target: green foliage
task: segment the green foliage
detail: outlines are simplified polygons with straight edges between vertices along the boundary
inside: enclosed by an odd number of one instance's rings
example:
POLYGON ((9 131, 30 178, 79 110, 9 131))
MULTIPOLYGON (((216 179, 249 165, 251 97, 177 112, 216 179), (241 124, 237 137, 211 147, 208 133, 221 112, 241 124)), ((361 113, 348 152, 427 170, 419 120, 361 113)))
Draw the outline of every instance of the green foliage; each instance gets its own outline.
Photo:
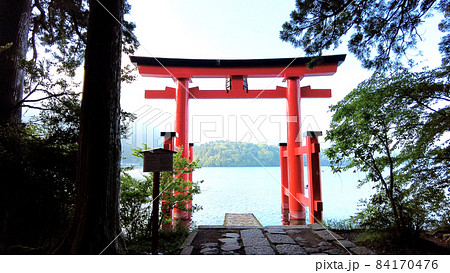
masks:
POLYGON ((188 201, 192 201, 193 195, 200 193, 200 184, 204 181, 195 182, 184 180, 183 176, 185 176, 197 169, 201 168, 197 159, 190 163, 188 159, 182 157, 182 148, 178 148, 176 154, 174 154, 174 168, 172 172, 164 172, 161 174, 162 178, 161 187, 162 197, 167 200, 167 210, 162 213, 161 218, 162 223, 168 222, 172 221, 168 217, 167 211, 176 208, 182 211, 188 211, 193 212, 202 208, 195 205, 191 208, 186 207, 188 201), (181 193, 176 195, 172 193, 181 193))
MULTIPOLYGON (((41 46, 45 48, 50 52, 53 58, 52 63, 57 69, 59 73, 63 72, 70 76, 74 76, 76 69, 83 63, 84 57, 84 53, 87 40, 87 28, 89 17, 89 4, 87 0, 64 1, 34 0, 32 4, 33 8, 31 17, 32 25, 30 31, 30 45, 33 52, 33 59, 37 60, 38 48, 41 46)), ((125 29, 122 39, 123 45, 123 52, 130 54, 134 53, 138 46, 138 42, 132 34, 135 27, 134 23, 124 20, 123 25, 125 29)), ((126 2, 124 14, 128 13, 132 7, 126 2)))
POLYGON ((335 219, 331 219, 325 220, 323 224, 328 228, 330 229, 339 230, 350 230, 359 229, 360 227, 357 222, 353 221, 350 217, 350 219, 341 219, 343 220, 335 219))
MULTIPOLYGON (((79 126, 80 102, 77 95, 72 93, 71 95, 54 97, 46 101, 43 106, 46 110, 40 112, 40 115, 29 123, 21 126, 0 126, 0 170, 2 185, 0 193, 0 242, 11 244, 24 244, 30 246, 49 247, 65 230, 72 219, 75 199, 75 187, 79 126)), ((124 136, 131 113, 125 116, 122 111, 121 132, 124 136)))
MULTIPOLYGON (((23 69, 26 75, 23 100, 21 92, 13 96, 18 98, 15 107, 27 107, 42 110, 39 116, 29 124, 20 124, 13 128, 2 125, 0 129, 0 168, 2 187, 0 194, 0 242, 10 244, 25 244, 31 246, 47 247, 58 240, 72 218, 75 198, 75 173, 77 158, 79 126, 80 103, 75 90, 80 86, 72 81, 76 70, 83 63, 86 41, 88 14, 88 0, 64 1, 32 0, 31 18, 26 18, 26 14, 22 14, 21 22, 30 19, 31 25, 28 37, 29 41, 29 61, 23 55, 16 70, 23 69)), ((127 31, 123 36, 123 53, 133 53, 137 46, 137 40, 127 31)), ((125 135, 129 120, 133 119, 133 115, 122 111, 121 133, 125 135)), ((129 67, 124 70, 124 80, 132 80, 129 67)), ((124 22, 125 27, 131 32, 134 28, 134 24, 124 22)), ((0 51, 5 50, 12 44, 2 45, 0 51)), ((126 13, 131 8, 126 5, 126 13)))
POLYGON ((180 228, 174 231, 165 231, 161 232, 160 239, 159 251, 167 255, 179 255, 181 252, 181 247, 184 242, 189 234, 189 230, 180 228))
MULTIPOLYGON (((190 231, 186 229, 176 229, 178 230, 164 231, 160 231, 158 252, 162 253, 166 255, 179 255, 182 249, 182 245, 188 236, 190 231)), ((148 254, 151 250, 151 240, 143 238, 139 240, 132 241, 127 243, 128 253, 131 254, 148 254)))
POLYGON ((275 146, 271 146, 263 144, 258 144, 223 141, 216 141, 203 144, 194 149, 194 158, 198 159, 199 165, 206 167, 245 167, 264 166, 279 166, 279 148, 275 146), (255 160, 256 157, 259 161, 255 160))
POLYGON ((8 244, 20 244, 37 247, 50 247, 67 227, 73 215, 75 191, 75 167, 77 146, 70 143, 54 143, 41 135, 39 129, 35 126, 23 126, 22 128, 0 127, 0 170, 2 185, 0 197, 0 242, 8 244))
POLYGON ((356 237, 355 242, 359 245, 363 245, 370 248, 374 248, 377 249, 382 248, 387 246, 391 246, 395 245, 399 243, 399 239, 396 235, 391 232, 383 230, 378 230, 372 229, 374 230, 367 230, 361 233, 356 237))
POLYGON ((120 206, 120 215, 122 226, 126 227, 126 235, 128 239, 132 241, 143 237, 148 236, 149 221, 151 214, 150 206, 152 194, 152 175, 145 175, 145 180, 138 180, 133 178, 126 172, 132 169, 130 168, 123 168, 121 174, 121 183, 120 206))
POLYGON ((6 50, 12 47, 13 43, 8 43, 5 45, 0 45, 0 53, 1 53, 6 50))
MULTIPOLYGON (((450 5, 447 0, 396 1, 376 0, 362 0, 346 1, 338 0, 330 1, 308 0, 296 0, 296 9, 290 14, 291 20, 283 24, 280 34, 281 39, 303 49, 307 55, 321 55, 323 51, 332 47, 337 48, 347 34, 352 33, 348 43, 348 48, 357 58, 363 62, 363 66, 367 68, 380 68, 392 58, 404 56, 407 50, 416 46, 418 40, 422 39, 417 29, 434 10, 438 10, 446 16, 440 25, 439 30, 443 32, 449 32, 449 21, 450 5)), ((440 49, 444 56, 443 63, 448 63, 450 44, 448 35, 441 40, 440 49)))
POLYGON ((450 129, 449 117, 450 109, 448 103, 450 95, 447 71, 439 69, 414 73, 397 67, 389 72, 377 72, 370 79, 363 82, 340 102, 330 108, 334 113, 330 129, 327 133, 326 139, 333 142, 332 146, 325 152, 331 160, 333 171, 338 172, 355 167, 368 175, 359 184, 374 182, 376 193, 365 203, 365 207, 354 220, 362 227, 387 228, 412 232, 438 225, 448 218, 449 160, 448 156, 450 140, 446 136, 450 129), (344 166, 339 163, 349 159, 349 164, 344 166))
POLYGON ((39 112, 39 118, 34 122, 41 124, 42 129, 49 141, 56 143, 67 142, 72 143, 77 145, 78 140, 81 108, 81 104, 79 100, 79 95, 72 92, 71 94, 54 99, 47 100, 43 105, 46 109, 52 109, 39 112))
MULTIPOLYGON (((69 142, 77 145, 78 140, 80 120, 81 110, 81 102, 79 99, 79 94, 70 92, 63 96, 59 96, 46 100, 42 105, 44 110, 39 112, 39 117, 32 120, 33 123, 38 124, 43 132, 49 140, 57 143, 61 142, 69 142)), ((127 138, 130 130, 130 124, 137 118, 134 114, 121 110, 120 111, 120 119, 119 130, 122 138, 127 138)))
MULTIPOLYGON (((121 202, 120 215, 121 225, 127 229, 126 233, 128 239, 135 242, 140 240, 144 240, 149 238, 151 211, 153 174, 145 175, 145 180, 138 180, 131 177, 126 171, 132 168, 127 168, 122 171, 121 180, 121 195, 120 193, 121 202)), ((192 200, 192 195, 200 193, 200 185, 203 181, 194 182, 188 181, 184 181, 183 176, 188 174, 199 168, 198 161, 194 161, 191 163, 186 159, 181 156, 182 149, 178 149, 176 154, 174 154, 174 172, 161 172, 161 179, 160 188, 161 198, 165 199, 167 205, 161 214, 159 219, 160 225, 171 221, 168 217, 167 211, 176 208, 182 211, 194 212, 202 208, 198 206, 186 207, 187 203, 192 200), (174 196, 174 192, 180 193, 174 196)), ((133 155, 142 159, 142 149, 135 149, 133 155)), ((144 150, 148 148, 145 144, 144 150)))
MULTIPOLYGON (((22 58, 20 66, 25 72, 24 99, 17 102, 18 106, 43 110, 47 109, 41 102, 60 97, 68 97, 62 100, 71 100, 75 93, 79 93, 79 84, 73 81, 77 69, 83 64, 87 39, 87 27, 89 16, 89 5, 87 0, 65 1, 32 0, 31 27, 28 37, 29 41, 29 59, 22 58)), ((135 27, 134 23, 123 20, 124 31, 122 37, 122 51, 126 54, 133 54, 139 45, 133 33, 135 27)), ((135 79, 134 68, 126 65, 122 70, 121 80, 129 83, 135 79)), ((132 6, 125 2, 125 14, 129 12, 132 6)))
MULTIPOLYGON (((439 5, 439 9, 443 12, 444 16, 444 18, 438 26, 440 31, 444 33, 449 33, 450 31, 450 5, 445 1, 441 1, 439 5)), ((442 55, 442 65, 448 67, 450 66, 450 34, 446 34, 448 35, 443 36, 440 43, 439 44, 439 49, 442 55)))

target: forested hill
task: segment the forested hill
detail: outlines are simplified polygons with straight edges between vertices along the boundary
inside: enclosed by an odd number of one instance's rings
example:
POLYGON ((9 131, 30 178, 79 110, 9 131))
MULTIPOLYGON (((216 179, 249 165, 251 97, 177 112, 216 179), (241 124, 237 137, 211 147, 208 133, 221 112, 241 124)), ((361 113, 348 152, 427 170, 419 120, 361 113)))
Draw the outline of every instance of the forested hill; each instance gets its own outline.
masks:
MULTIPOLYGON (((279 147, 271 145, 236 142, 219 141, 202 144, 198 147, 194 147, 194 158, 199 160, 200 166, 207 167, 260 167, 262 163, 263 167, 279 166, 279 147)), ((320 153, 321 166, 329 166, 330 163, 327 157, 322 153, 320 153)), ((304 165, 306 165, 306 157, 304 160, 304 165)))
POLYGON ((217 141, 202 144, 194 149, 194 158, 200 160, 200 166, 207 167, 246 167, 259 166, 279 166, 279 147, 262 144, 243 143, 239 142, 217 141))

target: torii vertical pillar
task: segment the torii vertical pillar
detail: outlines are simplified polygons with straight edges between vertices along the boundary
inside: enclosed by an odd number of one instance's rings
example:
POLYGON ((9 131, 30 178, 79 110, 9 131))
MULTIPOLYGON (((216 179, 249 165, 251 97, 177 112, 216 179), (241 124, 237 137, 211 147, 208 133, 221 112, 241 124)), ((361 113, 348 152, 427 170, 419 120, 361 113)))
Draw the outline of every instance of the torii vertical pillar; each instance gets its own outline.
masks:
MULTIPOLYGON (((174 141, 178 136, 179 135, 175 132, 161 132, 160 134, 163 138, 164 142, 163 144, 163 148, 169 150, 174 151, 175 149, 174 144, 175 146, 174 141)), ((171 192, 162 192, 161 195, 161 213, 166 215, 169 219, 172 219, 172 211, 169 207, 167 199, 171 192)), ((163 223, 161 228, 165 231, 170 231, 171 229, 171 224, 169 223, 163 223)))
POLYGON ((281 143, 279 144, 280 152, 280 159, 281 181, 281 200, 282 222, 282 226, 289 225, 289 196, 288 191, 289 187, 288 182, 288 175, 287 158, 285 155, 285 153, 287 149, 287 143, 281 143))
MULTIPOLYGON (((178 78, 177 81, 176 96, 175 94, 176 104, 175 131, 178 133, 178 137, 176 140, 176 146, 183 149, 182 153, 182 157, 189 159, 188 127, 188 112, 189 90, 189 78, 178 78)), ((182 211, 175 208, 173 210, 173 220, 188 220, 188 215, 186 211, 182 211)), ((188 179, 188 174, 184 174, 181 176, 186 182, 188 179)))
POLYGON ((286 94, 287 102, 287 137, 288 169, 289 201, 290 225, 302 225, 306 224, 306 216, 305 209, 298 201, 296 197, 298 193, 304 193, 303 156, 296 156, 296 149, 301 146, 300 117, 300 78, 298 77, 287 78, 287 90, 286 94))
POLYGON ((323 220, 323 214, 322 216, 323 207, 322 203, 321 186, 320 155, 319 154, 320 150, 317 137, 322 135, 322 132, 318 131, 308 131, 306 140, 307 154, 308 178, 308 194, 310 203, 309 206, 309 219, 310 223, 314 223, 323 220))
MULTIPOLYGON (((192 163, 193 161, 193 149, 194 143, 189 143, 189 163, 192 163)), ((188 213, 188 217, 190 220, 192 216, 192 212, 190 211, 192 208, 192 200, 189 200, 187 206, 188 210, 189 209, 188 213)), ((189 181, 193 182, 193 172, 190 172, 188 176, 189 181)), ((192 188, 191 186, 190 188, 192 188)))

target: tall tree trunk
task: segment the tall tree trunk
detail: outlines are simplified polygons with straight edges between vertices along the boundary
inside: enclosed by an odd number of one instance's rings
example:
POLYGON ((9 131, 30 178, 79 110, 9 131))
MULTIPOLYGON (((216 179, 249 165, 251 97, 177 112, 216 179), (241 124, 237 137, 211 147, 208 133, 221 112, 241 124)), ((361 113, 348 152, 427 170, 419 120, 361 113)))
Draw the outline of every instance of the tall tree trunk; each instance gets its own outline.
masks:
POLYGON ((77 178, 77 197, 74 222, 65 239, 58 247, 54 253, 91 254, 99 254, 110 244, 103 254, 121 254, 126 252, 124 242, 120 236, 116 238, 120 233, 119 218, 120 164, 120 136, 119 132, 121 43, 122 31, 121 26, 115 18, 121 21, 123 16, 124 0, 102 0, 103 8, 97 1, 91 0, 85 61, 85 72, 82 103, 77 178))
POLYGON ((0 46, 12 45, 0 53, 0 126, 8 123, 13 124, 17 124, 21 122, 21 106, 17 103, 22 99, 23 93, 24 73, 19 64, 20 59, 26 55, 27 49, 27 38, 30 25, 31 11, 31 0, 0 0, 0 46))

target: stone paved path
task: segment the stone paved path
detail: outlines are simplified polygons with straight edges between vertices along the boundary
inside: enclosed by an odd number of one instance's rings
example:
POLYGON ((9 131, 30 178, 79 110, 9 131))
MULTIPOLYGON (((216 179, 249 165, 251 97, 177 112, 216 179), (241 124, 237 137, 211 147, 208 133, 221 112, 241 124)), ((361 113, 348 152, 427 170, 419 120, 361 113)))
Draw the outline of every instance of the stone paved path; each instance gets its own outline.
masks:
POLYGON ((367 248, 358 246, 353 243, 330 231, 326 230, 319 224, 305 225, 296 226, 269 226, 265 227, 251 226, 199 226, 198 229, 190 234, 183 245, 183 249, 181 254, 186 255, 337 255, 360 254, 373 254, 373 252, 367 248))
POLYGON ((224 222, 224 226, 255 226, 262 227, 262 225, 261 224, 253 214, 254 213, 246 213, 242 214, 232 213, 226 213, 225 216, 224 222))

